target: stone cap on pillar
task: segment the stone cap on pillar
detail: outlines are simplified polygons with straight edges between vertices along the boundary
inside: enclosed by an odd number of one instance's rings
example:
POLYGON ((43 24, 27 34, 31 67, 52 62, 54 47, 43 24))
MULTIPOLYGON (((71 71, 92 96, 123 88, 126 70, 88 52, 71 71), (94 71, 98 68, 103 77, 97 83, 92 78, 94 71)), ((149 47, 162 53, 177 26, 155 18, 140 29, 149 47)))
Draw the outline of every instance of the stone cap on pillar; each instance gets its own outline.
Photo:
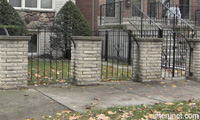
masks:
POLYGON ((136 38, 137 42, 163 42, 164 40, 164 38, 136 38))
POLYGON ((7 40, 12 41, 30 41, 31 40, 31 36, 0 36, 0 40, 4 40, 9 41, 7 40))

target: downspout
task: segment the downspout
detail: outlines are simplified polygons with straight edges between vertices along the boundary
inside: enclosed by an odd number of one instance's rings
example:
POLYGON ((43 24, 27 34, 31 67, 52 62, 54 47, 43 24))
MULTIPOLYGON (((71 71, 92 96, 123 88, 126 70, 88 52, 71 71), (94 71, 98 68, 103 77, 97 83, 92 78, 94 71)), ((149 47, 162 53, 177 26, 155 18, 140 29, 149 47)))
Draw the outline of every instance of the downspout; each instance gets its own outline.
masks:
POLYGON ((95 0, 92 0, 92 31, 94 31, 94 27, 95 15, 95 0))

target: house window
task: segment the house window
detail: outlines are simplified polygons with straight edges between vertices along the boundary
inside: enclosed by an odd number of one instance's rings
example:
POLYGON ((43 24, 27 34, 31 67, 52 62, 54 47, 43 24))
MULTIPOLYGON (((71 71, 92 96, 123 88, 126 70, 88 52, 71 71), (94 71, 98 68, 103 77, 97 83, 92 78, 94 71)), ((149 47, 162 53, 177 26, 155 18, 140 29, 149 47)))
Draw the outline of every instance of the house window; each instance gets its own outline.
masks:
POLYGON ((21 4, 21 0, 9 0, 10 5, 12 5, 14 7, 22 7, 21 4))
POLYGON ((8 1, 10 4, 11 5, 17 9, 30 9, 35 10, 33 9, 38 10, 51 10, 54 8, 53 4, 54 6, 53 2, 56 0, 8 0, 8 1))
POLYGON ((33 8, 37 8, 37 0, 25 0, 25 7, 33 8))
POLYGON ((109 17, 115 17, 115 0, 106 0, 106 16, 109 17))
POLYGON ((41 0, 41 8, 52 8, 52 0, 41 0))

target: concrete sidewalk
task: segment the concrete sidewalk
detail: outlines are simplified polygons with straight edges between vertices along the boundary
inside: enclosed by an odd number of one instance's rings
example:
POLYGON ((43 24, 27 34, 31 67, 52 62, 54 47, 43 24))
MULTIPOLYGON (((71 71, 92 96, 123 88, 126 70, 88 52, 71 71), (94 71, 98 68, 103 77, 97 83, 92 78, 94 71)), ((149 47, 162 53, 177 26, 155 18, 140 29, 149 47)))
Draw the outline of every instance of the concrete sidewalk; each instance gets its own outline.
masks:
POLYGON ((58 85, 48 86, 32 87, 28 90, 10 90, 6 91, 0 90, 0 120, 24 120, 28 118, 35 118, 37 119, 43 116, 52 116, 63 111, 68 110, 72 110, 80 112, 85 111, 87 106, 92 106, 92 109, 103 109, 108 107, 121 106, 135 105, 146 104, 153 104, 157 102, 165 102, 181 100, 187 100, 195 98, 196 99, 200 99, 200 83, 193 81, 184 81, 164 82, 151 84, 134 82, 128 81, 130 82, 113 82, 101 83, 104 85, 96 86, 89 86, 81 87, 70 85, 64 85, 60 86, 58 85))
POLYGON ((200 84, 199 82, 191 81, 182 81, 178 80, 180 81, 169 82, 165 82, 150 84, 145 83, 129 82, 119 82, 103 83, 103 85, 99 86, 80 87, 69 85, 63 88, 55 88, 37 87, 36 89, 46 95, 75 111, 80 111, 78 112, 86 111, 86 107, 89 106, 96 106, 91 108, 94 109, 102 109, 115 106, 125 106, 132 105, 149 104, 153 104, 157 102, 165 102, 181 100, 198 99, 200 99, 200 84))
POLYGON ((11 90, 3 91, 5 90, 0 90, 0 120, 23 120, 33 118, 38 119, 42 117, 43 116, 55 116, 56 113, 60 113, 62 111, 68 110, 68 108, 64 106, 59 104, 46 96, 45 96, 39 92, 33 89, 28 89, 30 90, 11 90))

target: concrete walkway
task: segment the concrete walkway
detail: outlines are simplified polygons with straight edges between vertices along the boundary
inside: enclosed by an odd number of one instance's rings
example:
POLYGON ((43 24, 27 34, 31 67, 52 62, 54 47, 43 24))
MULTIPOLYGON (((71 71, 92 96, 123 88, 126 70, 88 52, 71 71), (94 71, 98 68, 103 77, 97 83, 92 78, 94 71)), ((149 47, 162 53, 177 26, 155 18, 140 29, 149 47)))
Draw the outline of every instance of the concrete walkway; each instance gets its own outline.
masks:
POLYGON ((54 101, 46 96, 43 95, 37 91, 33 89, 28 89, 30 90, 11 90, 3 91, 5 90, 0 90, 0 120, 23 120, 33 118, 38 119, 42 117, 43 116, 55 116, 56 113, 60 113, 61 111, 68 110, 68 108, 62 105, 61 105, 55 101, 54 101))
POLYGON ((115 106, 139 105, 142 104, 153 104, 157 102, 165 102, 183 100, 196 99, 200 99, 200 84, 199 82, 191 81, 176 81, 174 82, 165 82, 150 84, 146 84, 134 82, 119 82, 103 83, 103 85, 99 86, 80 87, 74 86, 69 85, 63 88, 50 88, 42 87, 36 88, 37 90, 64 105, 75 111, 81 112, 86 111, 85 107, 90 106, 96 106, 91 108, 94 109, 102 109, 115 106))
POLYGON ((88 106, 92 106, 92 109, 103 109, 108 107, 121 106, 135 105, 146 104, 153 104, 157 102, 165 102, 183 100, 196 99, 200 99, 200 82, 190 81, 180 81, 168 82, 164 81, 160 83, 149 84, 145 83, 129 82, 113 82, 101 83, 104 85, 96 86, 89 86, 81 87, 69 85, 65 85, 59 86, 58 85, 52 86, 48 86, 32 87, 28 90, 16 90, 6 91, 0 90, 0 120, 23 120, 29 118, 39 118, 43 116, 51 116, 66 110, 72 110, 81 112, 87 110, 86 107, 88 106))

